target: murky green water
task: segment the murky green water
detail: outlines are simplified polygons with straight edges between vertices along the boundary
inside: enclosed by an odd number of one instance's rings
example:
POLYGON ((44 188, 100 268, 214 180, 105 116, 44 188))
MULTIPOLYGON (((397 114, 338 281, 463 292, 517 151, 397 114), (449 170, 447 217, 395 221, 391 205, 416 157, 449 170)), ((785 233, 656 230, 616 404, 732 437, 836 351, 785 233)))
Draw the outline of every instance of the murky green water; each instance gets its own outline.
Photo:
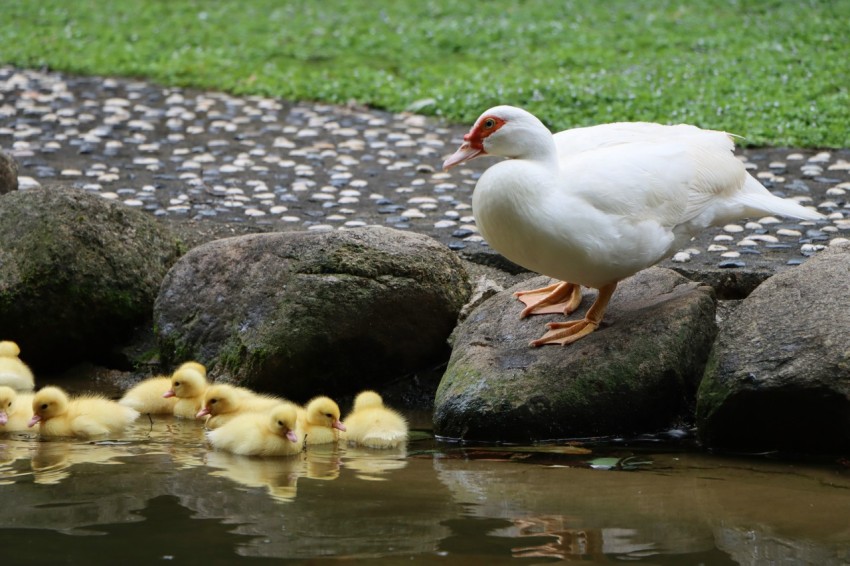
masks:
POLYGON ((436 442, 427 434, 418 432, 404 451, 391 452, 325 447, 288 459, 254 459, 213 452, 204 444, 200 423, 144 416, 124 439, 110 442, 42 441, 30 433, 0 436, 0 550, 6 564, 85 563, 156 563, 226 564, 241 560, 286 559, 296 563, 358 559, 365 563, 497 564, 502 562, 539 563, 565 560, 589 563, 684 564, 847 564, 850 559, 850 472, 840 464, 816 466, 643 449, 630 460, 628 447, 587 453, 568 447, 466 447, 436 442), (618 462, 634 470, 604 470, 618 462))

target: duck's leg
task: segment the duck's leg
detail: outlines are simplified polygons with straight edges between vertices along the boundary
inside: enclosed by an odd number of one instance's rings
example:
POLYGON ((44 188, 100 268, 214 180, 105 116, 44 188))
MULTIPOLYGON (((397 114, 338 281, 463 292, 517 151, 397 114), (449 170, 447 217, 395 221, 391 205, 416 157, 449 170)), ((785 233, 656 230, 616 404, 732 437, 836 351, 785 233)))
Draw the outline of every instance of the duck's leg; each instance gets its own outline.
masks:
POLYGON ((540 338, 531 342, 531 346, 536 347, 548 344, 555 344, 566 345, 576 341, 596 330, 601 322, 610 300, 617 286, 617 281, 599 289, 598 296, 587 312, 584 318, 576 321, 560 322, 551 322, 546 325, 549 330, 540 338))
POLYGON ((520 314, 521 319, 531 314, 561 314, 568 315, 577 309, 581 302, 581 287, 577 284, 566 282, 559 282, 542 288, 525 291, 518 291, 513 294, 527 306, 520 314))

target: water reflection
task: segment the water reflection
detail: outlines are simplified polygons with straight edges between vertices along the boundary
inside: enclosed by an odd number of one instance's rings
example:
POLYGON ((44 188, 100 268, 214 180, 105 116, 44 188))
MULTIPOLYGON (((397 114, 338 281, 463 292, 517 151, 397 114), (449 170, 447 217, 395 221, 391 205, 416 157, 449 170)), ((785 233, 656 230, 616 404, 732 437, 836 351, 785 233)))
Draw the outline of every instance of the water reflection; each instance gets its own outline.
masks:
POLYGON ((688 452, 642 454, 575 447, 534 447, 466 448, 435 443, 429 435, 419 434, 405 447, 388 451, 327 445, 287 458, 251 458, 209 450, 198 422, 165 418, 139 421, 123 438, 108 441, 42 440, 32 433, 15 433, 0 437, 0 481, 5 511, 0 516, 0 544, 23 549, 16 536, 40 546, 67 535, 106 535, 106 546, 71 543, 73 561, 105 558, 111 550, 170 531, 187 534, 144 553, 149 560, 191 555, 193 561, 227 562, 228 557, 304 559, 399 559, 416 557, 460 563, 581 561, 602 562, 617 560, 653 564, 796 562, 830 565, 850 562, 850 479, 845 468, 723 458, 688 452))

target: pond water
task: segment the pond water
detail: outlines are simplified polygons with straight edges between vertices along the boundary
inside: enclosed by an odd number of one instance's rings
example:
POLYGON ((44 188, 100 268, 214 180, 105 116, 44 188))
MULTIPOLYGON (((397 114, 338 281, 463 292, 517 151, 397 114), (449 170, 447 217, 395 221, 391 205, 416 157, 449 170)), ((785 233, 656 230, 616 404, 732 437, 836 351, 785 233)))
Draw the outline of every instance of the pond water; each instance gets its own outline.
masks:
POLYGON ((404 450, 382 451, 326 446, 290 458, 262 459, 233 456, 208 449, 199 422, 142 416, 124 438, 107 441, 40 440, 32 433, 11 433, 0 438, 0 547, 6 564, 27 564, 99 562, 223 564, 252 561, 472 564, 579 562, 650 564, 850 564, 850 471, 841 462, 818 464, 777 462, 764 458, 727 458, 657 445, 466 446, 436 441, 428 430, 417 430, 404 450))

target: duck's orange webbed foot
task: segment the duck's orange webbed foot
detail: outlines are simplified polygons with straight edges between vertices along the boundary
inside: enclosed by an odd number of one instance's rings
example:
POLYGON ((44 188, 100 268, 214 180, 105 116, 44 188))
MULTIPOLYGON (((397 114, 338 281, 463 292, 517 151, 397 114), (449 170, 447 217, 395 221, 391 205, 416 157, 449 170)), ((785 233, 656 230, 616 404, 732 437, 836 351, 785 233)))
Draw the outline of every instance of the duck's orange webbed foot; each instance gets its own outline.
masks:
POLYGON ((567 345, 573 343, 595 331, 601 323, 608 304, 617 286, 617 281, 600 288, 596 299, 583 319, 579 320, 563 322, 551 322, 546 324, 548 331, 540 338, 529 343, 533 348, 549 344, 567 345))
POLYGON ((573 343, 586 336, 598 328, 598 324, 586 318, 580 320, 564 322, 552 322, 545 324, 549 330, 540 338, 529 343, 533 347, 538 347, 543 345, 554 344, 565 345, 573 343))
POLYGON ((567 282, 559 282, 542 288, 515 292, 514 295, 527 306, 520 314, 520 318, 524 318, 532 314, 561 314, 568 315, 576 310, 580 304, 582 297, 580 285, 567 282))

